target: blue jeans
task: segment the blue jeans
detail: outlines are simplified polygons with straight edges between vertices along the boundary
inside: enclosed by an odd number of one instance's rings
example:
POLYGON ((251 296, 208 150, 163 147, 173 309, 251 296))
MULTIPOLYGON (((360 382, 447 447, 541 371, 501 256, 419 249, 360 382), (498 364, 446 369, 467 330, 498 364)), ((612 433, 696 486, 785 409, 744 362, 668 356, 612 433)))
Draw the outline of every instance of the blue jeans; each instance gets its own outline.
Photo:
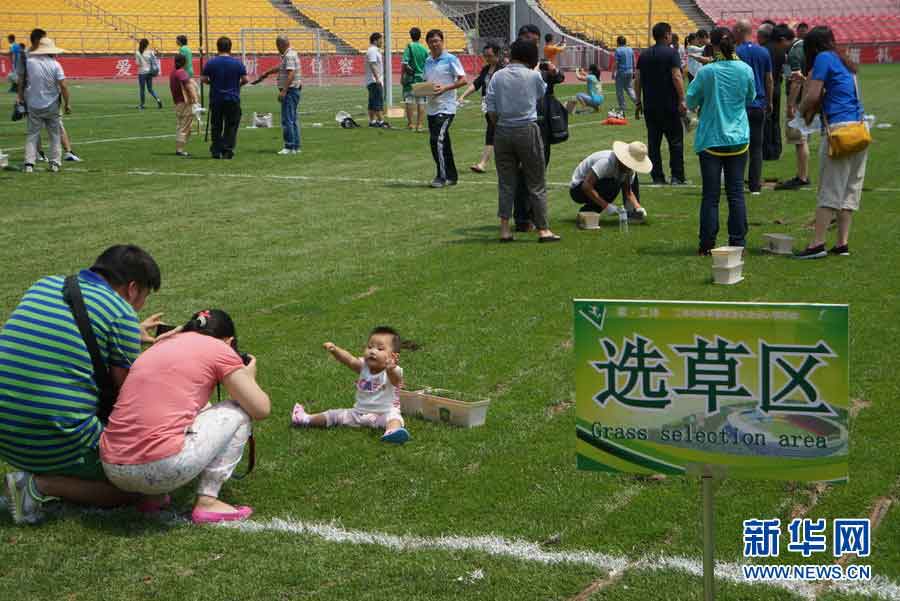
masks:
POLYGON ((138 77, 140 100, 140 107, 144 108, 145 102, 145 89, 159 103, 159 98, 153 89, 152 84, 153 76, 149 74, 139 74, 138 77))
POLYGON ((633 85, 634 72, 621 72, 617 71, 615 75, 616 96, 620 111, 625 112, 625 96, 626 92, 633 104, 636 104, 637 100, 633 85))
POLYGON ((281 103, 281 124, 283 132, 284 148, 291 150, 299 150, 301 146, 300 127, 297 116, 298 106, 300 101, 301 93, 299 88, 288 88, 281 103))
POLYGON ((729 246, 745 246, 748 228, 746 207, 744 197, 743 176, 748 158, 747 151, 735 156, 716 156, 705 151, 699 154, 702 182, 702 200, 700 210, 700 229, 699 234, 700 248, 707 250, 715 247, 719 226, 719 203, 721 192, 721 177, 724 170, 726 195, 729 207, 728 224, 729 246))
POLYGON ((586 105, 594 108, 598 108, 602 105, 603 101, 603 96, 593 97, 586 93, 581 92, 576 94, 576 98, 582 101, 586 105))

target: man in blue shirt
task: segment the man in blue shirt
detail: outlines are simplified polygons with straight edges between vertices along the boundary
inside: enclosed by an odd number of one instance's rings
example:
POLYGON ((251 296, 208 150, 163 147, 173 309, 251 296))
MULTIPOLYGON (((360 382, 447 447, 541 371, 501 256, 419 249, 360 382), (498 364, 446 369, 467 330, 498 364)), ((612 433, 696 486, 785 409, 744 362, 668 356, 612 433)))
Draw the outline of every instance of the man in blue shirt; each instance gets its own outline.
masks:
POLYGON ((617 38, 617 48, 615 52, 616 73, 615 75, 616 95, 620 113, 624 116, 625 108, 625 95, 626 91, 633 104, 637 105, 637 99, 633 88, 634 68, 634 50, 627 45, 627 40, 623 35, 617 38))
POLYGON ((10 93, 16 93, 18 88, 18 78, 17 67, 19 55, 22 52, 23 48, 21 44, 16 43, 16 38, 14 34, 8 34, 8 40, 10 47, 11 71, 9 77, 9 79, 11 86, 9 90, 10 93))
POLYGON ((210 149, 213 159, 233 159, 237 133, 241 120, 240 88, 248 83, 246 69, 242 63, 231 56, 232 41, 224 36, 217 39, 217 49, 218 55, 205 65, 202 74, 202 82, 210 86, 210 126, 212 130, 212 143, 210 149))
POLYGON ((761 191, 763 153, 763 136, 766 114, 772 112, 773 88, 772 60, 768 50, 750 41, 751 25, 748 20, 738 20, 733 31, 737 45, 736 52, 740 59, 751 67, 754 73, 756 98, 746 107, 750 126, 749 163, 748 172, 749 188, 752 195, 759 195, 761 191))

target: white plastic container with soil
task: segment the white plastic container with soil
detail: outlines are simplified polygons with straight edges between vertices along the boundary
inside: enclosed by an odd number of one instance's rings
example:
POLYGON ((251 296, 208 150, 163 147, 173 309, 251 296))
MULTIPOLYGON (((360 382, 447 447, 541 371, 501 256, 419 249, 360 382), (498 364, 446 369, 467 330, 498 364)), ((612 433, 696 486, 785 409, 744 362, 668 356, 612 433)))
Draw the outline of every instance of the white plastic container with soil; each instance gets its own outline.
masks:
POLYGON ((713 264, 712 268, 713 274, 713 280, 715 284, 729 285, 738 283, 743 280, 742 271, 744 263, 743 258, 744 248, 735 246, 725 246, 712 249, 713 264))
POLYGON ((420 417, 428 421, 448 423, 454 425, 469 428, 484 425, 487 412, 490 403, 489 399, 477 400, 464 399, 463 395, 449 390, 436 388, 417 388, 412 390, 401 390, 399 394, 401 406, 401 411, 404 415, 420 417))

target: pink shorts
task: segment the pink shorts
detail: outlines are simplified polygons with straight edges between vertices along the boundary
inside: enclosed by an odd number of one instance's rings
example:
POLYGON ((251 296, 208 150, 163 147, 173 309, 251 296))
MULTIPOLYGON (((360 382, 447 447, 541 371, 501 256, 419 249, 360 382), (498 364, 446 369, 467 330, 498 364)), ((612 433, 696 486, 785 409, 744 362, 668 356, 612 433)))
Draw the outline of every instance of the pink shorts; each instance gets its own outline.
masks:
POLYGON ((339 409, 329 410, 325 412, 327 427, 339 426, 357 427, 366 427, 382 429, 386 429, 388 422, 395 420, 399 421, 401 427, 405 425, 399 409, 395 407, 384 413, 374 413, 366 412, 351 408, 349 409, 339 409))

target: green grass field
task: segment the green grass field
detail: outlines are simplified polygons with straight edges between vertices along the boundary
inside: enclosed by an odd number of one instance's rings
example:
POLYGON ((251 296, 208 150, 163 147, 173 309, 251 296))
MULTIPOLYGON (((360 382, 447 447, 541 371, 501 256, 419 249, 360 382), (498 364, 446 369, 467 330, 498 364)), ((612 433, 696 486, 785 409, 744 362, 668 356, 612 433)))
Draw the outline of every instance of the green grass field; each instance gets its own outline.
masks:
MULTIPOLYGON (((258 356, 261 383, 273 399, 273 416, 257 427, 259 465, 252 477, 226 485, 223 498, 255 506, 257 531, 192 526, 181 520, 148 521, 132 511, 55 511, 42 527, 14 528, 6 512, 0 515, 0 599, 422 600, 481 599, 493 601, 596 599, 628 601, 700 599, 703 581, 692 569, 701 557, 700 481, 686 477, 656 481, 576 471, 571 298, 600 298, 849 303, 851 307, 851 391, 861 410, 851 423, 850 483, 817 489, 807 484, 726 480, 716 494, 716 556, 723 575, 741 561, 743 519, 789 516, 804 505, 810 518, 865 517, 886 498, 894 500, 873 536, 872 570, 879 580, 866 588, 802 587, 793 590, 721 580, 719 598, 741 600, 819 598, 833 601, 869 598, 900 599, 900 443, 897 436, 900 367, 897 276, 900 176, 898 127, 874 130, 863 202, 851 235, 853 256, 808 262, 763 255, 762 233, 787 232, 804 244, 815 203, 814 189, 748 198, 751 229, 744 283, 731 287, 711 286, 708 260, 696 257, 700 170, 687 141, 686 161, 692 188, 646 187, 641 191, 650 222, 623 235, 612 220, 599 231, 578 232, 566 182, 579 159, 618 140, 644 139, 643 123, 605 128, 594 115, 574 116, 571 140, 554 148, 548 179, 552 226, 563 242, 540 246, 532 233, 509 245, 497 244, 496 177, 469 173, 483 142, 483 120, 475 102, 461 112, 451 131, 461 178, 457 188, 430 190, 433 167, 426 136, 405 131, 341 130, 333 121, 335 110, 348 109, 362 122, 363 88, 305 88, 302 104, 303 154, 281 158, 280 129, 241 130, 234 161, 212 161, 201 139, 190 142, 191 160, 174 157, 174 115, 164 90, 165 110, 136 111, 136 84, 74 82, 68 128, 84 163, 64 163, 62 174, 1 172, 0 253, 6 266, 0 288, 0 316, 7 316, 29 284, 43 275, 72 273, 112 243, 134 242, 150 250, 163 269, 163 286, 143 310, 179 323, 204 306, 223 307, 234 316, 243 347, 258 356), (411 443, 401 448, 383 446, 373 432, 291 430, 289 410, 297 400, 316 410, 352 405, 352 374, 321 350, 324 341, 361 349, 371 326, 391 323, 418 348, 400 355, 409 381, 492 399, 486 426, 468 431, 410 419, 411 443)), ((895 89, 900 67, 868 65, 861 73, 866 112, 900 125, 895 89)), ((276 111, 275 91, 270 87, 244 89, 244 113, 276 111)), ((0 146, 20 164, 24 139, 22 124, 0 123, 0 146)), ((788 146, 781 161, 764 165, 767 179, 793 176, 793 150, 788 146)), ((178 512, 188 511, 194 494, 186 488, 175 496, 178 512)), ((575 85, 561 87, 558 96, 574 95, 575 85)))

